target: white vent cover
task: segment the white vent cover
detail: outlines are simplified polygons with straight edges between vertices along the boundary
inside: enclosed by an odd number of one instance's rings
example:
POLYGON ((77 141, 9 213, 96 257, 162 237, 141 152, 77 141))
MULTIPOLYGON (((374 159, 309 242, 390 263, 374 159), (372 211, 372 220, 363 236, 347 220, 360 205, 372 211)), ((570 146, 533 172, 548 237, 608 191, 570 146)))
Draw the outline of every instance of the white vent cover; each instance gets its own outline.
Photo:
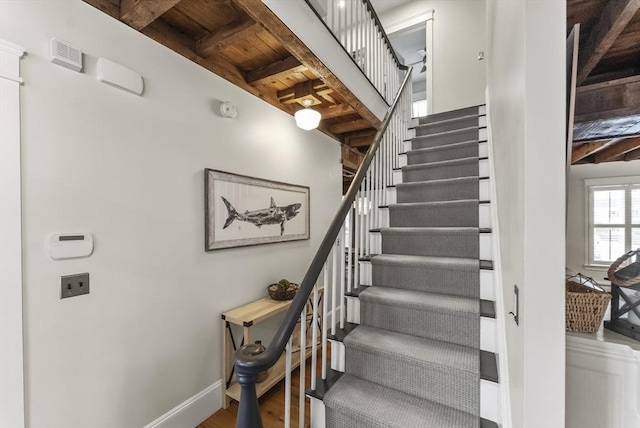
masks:
POLYGON ((53 38, 51 41, 51 62, 78 72, 82 70, 82 54, 81 50, 65 42, 53 38))
POLYGON ((97 76, 98 80, 108 84, 133 93, 139 95, 143 92, 144 84, 142 76, 134 71, 108 59, 100 57, 97 62, 97 76))

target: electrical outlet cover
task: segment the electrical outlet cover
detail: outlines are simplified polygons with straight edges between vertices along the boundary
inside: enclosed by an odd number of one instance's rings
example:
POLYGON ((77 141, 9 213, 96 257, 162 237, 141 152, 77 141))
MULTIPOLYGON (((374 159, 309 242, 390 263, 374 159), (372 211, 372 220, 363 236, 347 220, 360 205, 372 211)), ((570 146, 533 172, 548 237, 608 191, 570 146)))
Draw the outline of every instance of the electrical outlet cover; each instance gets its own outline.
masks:
POLYGON ((89 283, 89 273, 80 273, 82 274, 77 274, 61 276, 61 299, 78 296, 78 295, 89 294, 90 290, 89 283))

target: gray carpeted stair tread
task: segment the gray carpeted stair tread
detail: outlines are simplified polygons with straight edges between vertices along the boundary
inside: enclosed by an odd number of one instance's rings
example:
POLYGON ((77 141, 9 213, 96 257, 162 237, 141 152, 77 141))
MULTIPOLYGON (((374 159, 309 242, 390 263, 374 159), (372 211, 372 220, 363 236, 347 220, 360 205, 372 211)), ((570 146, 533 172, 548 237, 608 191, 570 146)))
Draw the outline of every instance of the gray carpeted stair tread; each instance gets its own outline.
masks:
POLYGON ((460 199, 462 200, 427 202, 417 202, 394 204, 389 205, 389 225, 392 227, 478 227, 479 223, 479 205, 477 199, 460 199))
POLYGON ((343 342, 349 349, 355 348, 369 352, 376 352, 381 351, 389 358, 399 363, 426 362, 453 370, 463 371, 480 375, 480 350, 446 342, 423 338, 368 326, 361 326, 346 337, 343 342))
POLYGON ((474 298, 470 298, 459 296, 453 296, 442 294, 437 294, 387 287, 378 287, 372 286, 360 294, 359 298, 361 302, 369 302, 399 307, 406 309, 414 309, 446 314, 453 313, 457 316, 476 319, 480 318, 479 300, 474 298))
POLYGON ((374 265, 390 265, 406 267, 439 267, 445 269, 452 269, 464 271, 478 271, 479 267, 479 260, 472 258, 460 258, 448 257, 426 256, 404 255, 384 254, 373 256, 371 260, 374 265))
POLYGON ((411 137, 410 141, 412 150, 420 149, 439 146, 453 144, 466 141, 479 139, 479 129, 476 125, 475 127, 470 127, 428 135, 411 137))
POLYGON ((456 159, 425 163, 414 165, 409 165, 402 167, 403 172, 406 171, 412 171, 425 169, 432 168, 448 168, 463 164, 476 164, 480 158, 477 157, 468 157, 466 158, 456 159))
POLYGON ((475 114, 480 115, 480 111, 479 108, 487 104, 481 104, 479 105, 466 107, 454 110, 446 111, 447 112, 434 113, 418 119, 420 125, 428 123, 432 123, 461 117, 475 114))
POLYGON ((324 401, 326 408, 326 424, 327 428, 438 428, 479 428, 480 420, 477 416, 407 394, 345 373, 325 396, 324 401))
POLYGON ((468 141, 421 149, 411 150, 406 153, 408 165, 412 165, 424 163, 433 162, 479 156, 479 144, 477 140, 468 141))
POLYGON ((361 326, 344 339, 346 361, 345 372, 375 383, 477 415, 479 415, 479 397, 477 385, 480 378, 480 361, 479 350, 446 342, 412 336, 383 329, 366 326, 361 326))
POLYGON ((474 113, 467 114, 460 116, 441 120, 428 123, 420 123, 417 125, 411 127, 408 129, 415 129, 421 127, 426 127, 438 124, 451 123, 456 123, 460 121, 464 121, 468 119, 473 118, 478 119, 481 115, 477 111, 474 113))
POLYGON ((396 254, 426 256, 439 256, 469 258, 477 258, 479 254, 479 229, 474 227, 395 227, 382 229, 382 254, 396 254))
POLYGON ((443 131, 463 128, 471 126, 479 126, 479 114, 469 115, 460 117, 453 119, 444 120, 439 122, 434 122, 415 126, 415 135, 426 135, 443 131))
POLYGON ((478 176, 467 176, 463 177, 446 178, 404 183, 400 183, 396 185, 396 198, 398 203, 440 202, 458 200, 477 200, 479 197, 479 180, 478 176))
MULTIPOLYGON (((391 286, 372 286, 360 294, 359 298, 361 311, 360 320, 361 324, 425 338, 439 340, 479 349, 480 343, 480 306, 478 297, 469 298, 462 295, 457 296, 402 289, 391 286)), ((449 288, 456 289, 452 284, 446 284, 449 288)))
POLYGON ((398 288, 417 291, 474 298, 479 298, 480 287, 479 274, 480 270, 478 258, 466 258, 406 255, 382 254, 371 258, 372 268, 372 284, 377 286, 384 287, 398 288))

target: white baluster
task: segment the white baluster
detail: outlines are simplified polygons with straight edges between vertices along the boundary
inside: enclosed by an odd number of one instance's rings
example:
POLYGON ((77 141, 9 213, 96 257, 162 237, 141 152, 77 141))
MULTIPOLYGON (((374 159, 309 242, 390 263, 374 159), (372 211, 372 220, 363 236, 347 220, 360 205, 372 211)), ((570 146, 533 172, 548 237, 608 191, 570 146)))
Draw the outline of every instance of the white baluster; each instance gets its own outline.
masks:
POLYGON ((339 253, 340 261, 340 292, 339 296, 340 302, 339 306, 340 314, 340 328, 344 330, 345 309, 344 305, 345 297, 345 250, 346 247, 345 242, 345 236, 346 232, 345 223, 343 223, 340 233, 340 248, 339 246, 340 254, 339 253))
POLYGON ((311 390, 316 390, 317 364, 317 352, 318 330, 318 283, 316 283, 313 290, 313 296, 312 303, 313 301, 312 322, 312 356, 311 379, 311 390))
POLYGON ((328 301, 328 294, 330 290, 329 284, 328 259, 324 266, 324 274, 323 278, 324 284, 323 301, 322 320, 321 318, 322 326, 322 371, 321 375, 322 379, 326 379, 327 375, 327 333, 328 301))
POLYGON ((337 276, 338 272, 338 250, 337 248, 338 242, 336 241, 333 246, 332 253, 333 254, 332 261, 332 270, 331 293, 332 306, 331 327, 331 334, 334 335, 336 334, 336 326, 337 306, 338 280, 337 276))
POLYGON ((292 350, 291 348, 292 344, 291 337, 290 337, 286 347, 285 354, 285 403, 284 428, 290 428, 291 410, 291 381, 292 359, 292 350))
POLYGON ((306 329, 307 325, 306 312, 306 306, 304 306, 300 316, 300 353, 299 357, 300 361, 299 368, 299 422, 298 427, 304 427, 305 411, 305 388, 306 378, 305 374, 306 368, 306 329))

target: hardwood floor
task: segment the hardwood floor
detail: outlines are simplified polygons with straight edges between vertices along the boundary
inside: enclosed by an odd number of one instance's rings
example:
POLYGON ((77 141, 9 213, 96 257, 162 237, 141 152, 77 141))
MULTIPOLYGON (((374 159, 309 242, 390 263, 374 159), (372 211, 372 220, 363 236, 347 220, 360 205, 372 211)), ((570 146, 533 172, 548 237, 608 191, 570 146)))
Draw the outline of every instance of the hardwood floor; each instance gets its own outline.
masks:
MULTIPOLYGON (((284 426, 285 394, 284 379, 266 393, 259 399, 262 415, 263 424, 264 428, 281 428, 284 426)), ((233 399, 228 409, 221 409, 201 423, 196 428, 235 428, 238 407, 238 403, 233 399)), ((299 428, 299 387, 300 383, 299 368, 292 373, 291 390, 292 388, 291 401, 291 428, 299 428)), ((307 361, 305 375, 305 388, 309 389, 311 378, 311 357, 307 361)), ((306 403, 304 428, 310 427, 310 412, 309 399, 305 398, 306 403)), ((318 364, 317 376, 320 376, 320 364, 318 364)))

